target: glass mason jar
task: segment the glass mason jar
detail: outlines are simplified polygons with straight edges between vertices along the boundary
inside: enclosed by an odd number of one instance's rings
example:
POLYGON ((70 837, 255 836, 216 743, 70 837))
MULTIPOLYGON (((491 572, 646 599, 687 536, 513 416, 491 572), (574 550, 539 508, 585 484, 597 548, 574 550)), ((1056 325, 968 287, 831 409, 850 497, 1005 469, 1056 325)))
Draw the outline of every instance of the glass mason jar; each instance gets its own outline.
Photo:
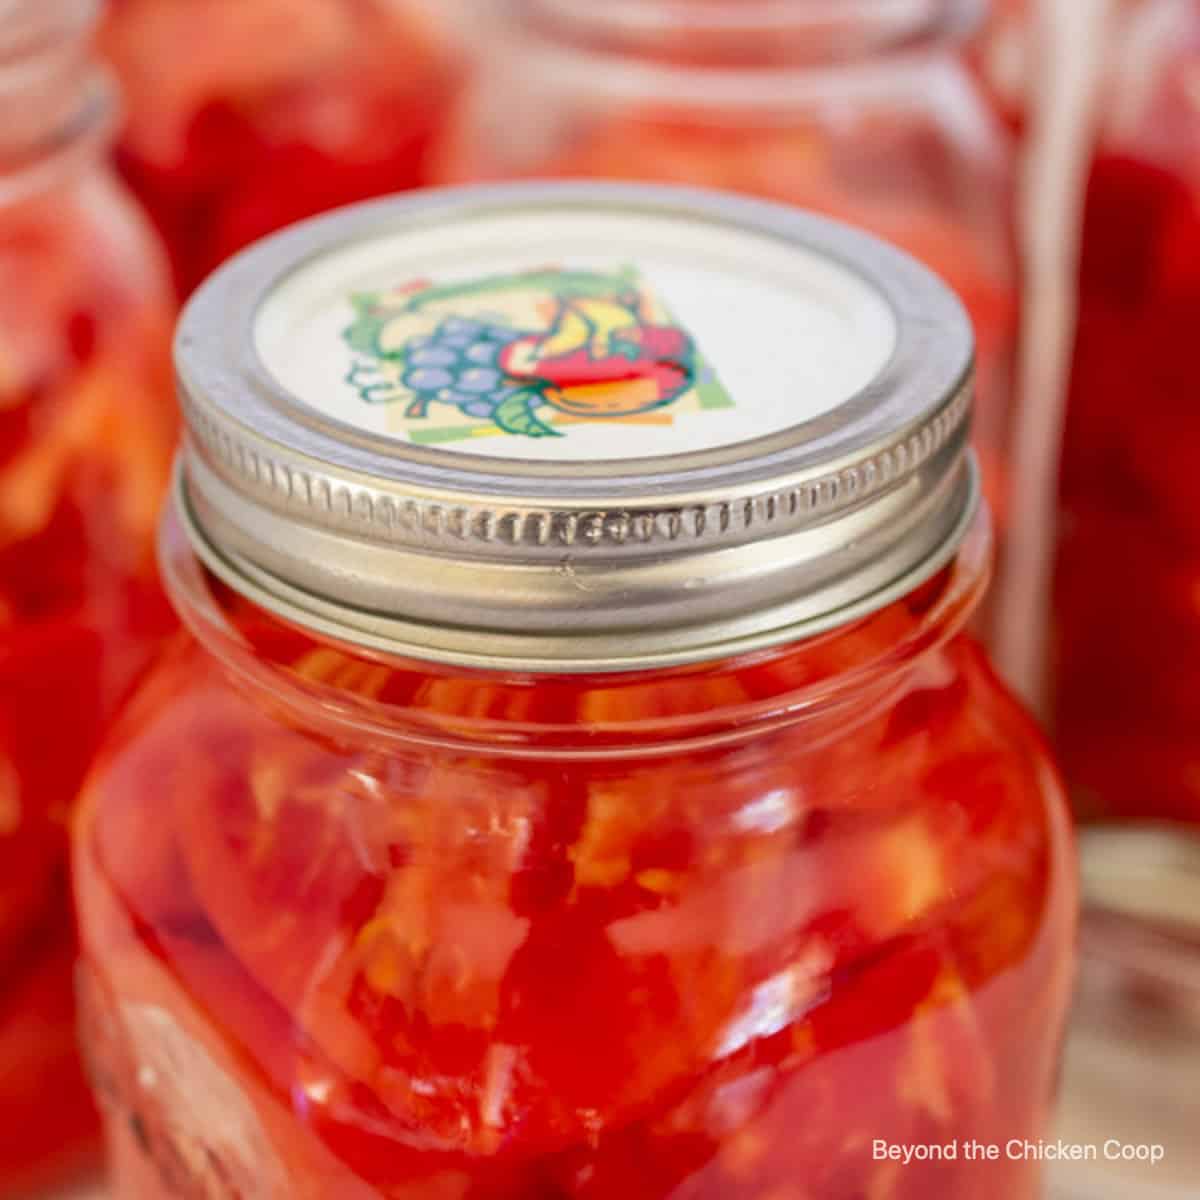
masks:
POLYGON ((1196 703, 1200 676, 1200 493, 1193 478, 1200 433, 1195 414, 1198 374, 1189 343, 1200 307, 1200 8, 1186 0, 1147 2, 1125 10, 1111 33, 1110 71, 1101 90, 1101 126, 1086 197, 1079 285, 1079 320, 1062 455, 1059 545, 1056 588, 1055 713, 1057 734, 1079 809, 1086 816, 1171 818, 1200 822, 1200 720, 1196 703), (1114 589, 1111 570, 1116 562, 1132 583, 1114 589))
POLYGON ((1012 144, 962 51, 965 39, 976 29, 983 5, 973 0, 697 0, 515 0, 489 34, 474 77, 457 104, 434 157, 433 175, 441 183, 537 176, 656 180, 741 191, 834 216, 882 236, 923 260, 951 284, 966 304, 976 328, 978 363, 975 438, 988 500, 1002 535, 1007 504, 1006 463, 1019 318, 1012 144))
POLYGON ((164 261, 143 219, 103 164, 114 115, 113 92, 87 55, 91 5, 70 0, 18 0, 5 6, 0 36, 0 1193, 96 1132, 73 1045, 71 920, 66 879, 68 811, 103 727, 173 618, 156 581, 153 547, 158 506, 167 478, 176 428, 168 348, 172 315, 164 261))
POLYGON ((449 96, 453 75, 450 30, 440 6, 413 0, 110 0, 101 46, 117 68, 127 99, 127 118, 118 149, 119 167, 158 225, 170 250, 179 289, 186 295, 218 263, 238 248, 293 221, 351 202, 413 187, 422 181, 424 158, 432 131, 449 96))
POLYGON ((85 1042, 106 1115, 118 1197, 312 1197, 923 1197, 1034 1200, 1038 1165, 1033 1159, 896 1161, 901 1144, 1037 1139, 1047 1116, 1069 983, 1075 893, 1066 810, 1041 738, 963 628, 987 576, 988 535, 967 440, 972 348, 966 313, 936 277, 896 250, 831 222, 759 202, 664 188, 550 184, 457 190, 356 208, 270 239, 223 268, 193 298, 176 344, 189 433, 161 549, 170 589, 188 630, 135 699, 87 785, 74 860, 87 964, 85 1042))

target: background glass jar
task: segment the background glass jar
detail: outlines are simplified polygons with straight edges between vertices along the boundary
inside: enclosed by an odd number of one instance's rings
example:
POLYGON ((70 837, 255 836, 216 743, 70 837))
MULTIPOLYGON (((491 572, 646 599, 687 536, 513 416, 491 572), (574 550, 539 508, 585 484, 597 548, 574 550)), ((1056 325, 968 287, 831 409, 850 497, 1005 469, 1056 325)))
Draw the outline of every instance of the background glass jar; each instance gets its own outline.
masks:
POLYGON ((1200 450, 1200 427, 1196 420, 1197 373, 1189 335, 1200 311, 1200 122, 1195 82, 1200 65, 1200 12, 1193 3, 1165 1, 1122 7, 1110 33, 1109 72, 1103 87, 1100 135, 1087 192, 1079 282, 1079 322, 1062 457, 1061 512, 1056 592, 1055 713, 1058 742, 1082 814, 1200 820, 1200 723, 1197 718, 1196 681, 1200 674, 1200 615, 1195 604, 1200 570, 1200 525, 1193 465, 1200 450), (1114 564, 1130 579, 1129 586, 1113 587, 1114 564))
POLYGON ((115 108, 109 83, 88 61, 89 4, 18 0, 4 5, 0 30, 0 1190, 5 1192, 95 1136, 95 1121, 75 1056, 66 828, 70 806, 101 731, 173 619, 156 582, 152 537, 176 431, 168 349, 172 312, 164 262, 146 224, 103 164, 115 108))
POLYGON ((180 291, 187 294, 222 259, 240 247, 291 222, 340 205, 420 184, 429 138, 450 92, 453 76, 451 22, 456 0, 433 5, 417 0, 110 0, 101 46, 118 71, 127 100, 126 121, 118 149, 119 166, 165 236, 180 291))
POLYGON ((1034 1200, 1035 1160, 891 1162, 874 1144, 1038 1138, 1048 1115, 1069 978, 1075 901, 1067 818, 1043 741, 962 628, 985 583, 989 541, 966 443, 971 351, 966 315, 934 277, 886 246, 810 216, 733 198, 592 185, 462 191, 351 211, 270 240, 221 270, 194 299, 177 345, 190 437, 161 557, 187 631, 144 686, 93 773, 77 828, 76 867, 86 958, 86 1040, 113 1151, 117 1195, 581 1197, 848 1195, 1034 1200), (498 406, 481 416, 468 398, 485 358, 504 366, 498 406), (647 408, 631 402, 682 377, 687 386, 647 408))
POLYGON ((1002 535, 1007 502, 1006 461, 1019 319, 1014 221, 1014 168, 1011 142, 961 51, 985 7, 974 0, 857 1, 619 0, 599 6, 586 0, 516 0, 488 33, 486 50, 434 157, 434 177, 446 182, 538 176, 657 180, 741 191, 822 212, 876 233, 920 258, 953 286, 971 313, 977 334, 978 380, 975 439, 989 501, 1002 535))

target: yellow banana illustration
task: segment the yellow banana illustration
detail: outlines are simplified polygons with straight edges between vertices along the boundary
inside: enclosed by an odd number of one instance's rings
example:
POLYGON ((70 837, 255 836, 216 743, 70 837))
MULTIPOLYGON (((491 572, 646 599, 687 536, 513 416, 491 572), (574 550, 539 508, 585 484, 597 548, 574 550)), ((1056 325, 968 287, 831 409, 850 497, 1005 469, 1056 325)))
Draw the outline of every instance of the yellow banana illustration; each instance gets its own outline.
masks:
POLYGON ((564 300, 553 332, 540 344, 538 358, 551 358, 569 354, 585 346, 589 347, 594 357, 601 358, 610 355, 612 338, 620 330, 637 327, 641 321, 639 315, 629 307, 613 299, 584 297, 564 300))

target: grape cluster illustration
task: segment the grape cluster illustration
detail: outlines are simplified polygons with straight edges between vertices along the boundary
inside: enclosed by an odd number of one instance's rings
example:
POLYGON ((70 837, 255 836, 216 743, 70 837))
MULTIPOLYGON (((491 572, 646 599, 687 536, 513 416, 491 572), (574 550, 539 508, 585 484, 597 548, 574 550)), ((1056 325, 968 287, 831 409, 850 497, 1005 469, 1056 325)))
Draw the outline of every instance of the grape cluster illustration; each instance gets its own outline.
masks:
POLYGON ((458 317, 447 317, 429 335, 412 339, 406 349, 403 383, 414 395, 422 412, 433 401, 456 405, 463 412, 474 417, 490 419, 501 404, 524 386, 506 377, 500 364, 502 349, 522 336, 519 332, 494 323, 458 317))

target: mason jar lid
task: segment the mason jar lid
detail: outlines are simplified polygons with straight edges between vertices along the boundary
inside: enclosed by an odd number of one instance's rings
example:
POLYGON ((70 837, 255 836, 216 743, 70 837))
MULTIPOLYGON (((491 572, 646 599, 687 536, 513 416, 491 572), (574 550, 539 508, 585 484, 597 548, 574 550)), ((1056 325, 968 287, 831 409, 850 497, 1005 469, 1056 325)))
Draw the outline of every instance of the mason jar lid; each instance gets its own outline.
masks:
POLYGON ((826 219, 755 201, 683 189, 588 182, 454 189, 374 202, 301 224, 246 251, 215 273, 186 307, 176 342, 178 381, 187 427, 176 505, 202 560, 234 588, 287 619, 347 641, 415 657, 475 666, 546 671, 625 670, 722 657, 824 631, 882 607, 928 578, 951 559, 978 506, 977 473, 966 449, 974 351, 969 322, 958 300, 930 271, 886 244, 826 219))

